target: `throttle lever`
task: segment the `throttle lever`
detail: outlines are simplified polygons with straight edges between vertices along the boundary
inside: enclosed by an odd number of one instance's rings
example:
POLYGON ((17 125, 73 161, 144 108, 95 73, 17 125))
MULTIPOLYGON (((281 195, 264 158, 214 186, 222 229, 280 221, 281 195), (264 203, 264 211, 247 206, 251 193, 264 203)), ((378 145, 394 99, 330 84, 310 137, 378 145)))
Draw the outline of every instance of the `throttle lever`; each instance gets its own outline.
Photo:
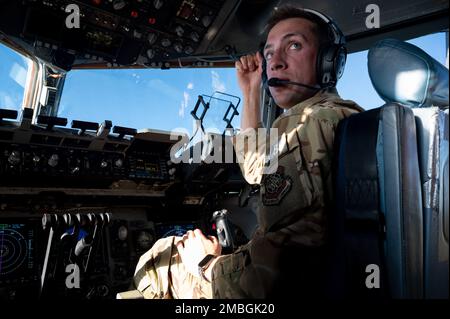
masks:
POLYGON ((219 242, 223 249, 234 249, 234 242, 232 234, 233 234, 230 224, 228 220, 228 210, 224 209, 213 212, 212 220, 216 226, 216 230, 219 242))

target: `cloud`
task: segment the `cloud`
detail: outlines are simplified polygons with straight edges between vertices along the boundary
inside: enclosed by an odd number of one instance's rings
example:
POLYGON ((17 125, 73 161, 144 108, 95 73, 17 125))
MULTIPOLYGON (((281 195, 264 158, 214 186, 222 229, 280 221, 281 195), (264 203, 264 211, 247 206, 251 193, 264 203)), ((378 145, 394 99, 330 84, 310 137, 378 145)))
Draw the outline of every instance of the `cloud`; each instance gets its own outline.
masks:
POLYGON ((174 87, 170 85, 159 79, 153 79, 148 82, 148 87, 151 89, 155 90, 156 92, 160 92, 169 97, 174 97, 180 94, 180 91, 178 90, 174 87))
POLYGON ((138 84, 139 84, 141 76, 140 78, 140 75, 139 75, 135 73, 134 74, 133 72, 132 77, 135 78, 135 83, 138 84))
POLYGON ((212 85, 213 91, 217 91, 225 93, 226 92, 226 88, 224 82, 221 81, 219 73, 218 73, 215 71, 211 71, 212 81, 212 85))
POLYGON ((9 76, 14 80, 14 81, 22 87, 25 87, 26 83, 27 71, 24 67, 16 63, 12 66, 9 76))
POLYGON ((7 93, 5 92, 1 92, 0 90, 0 99, 1 107, 6 108, 18 109, 20 107, 20 103, 19 105, 16 103, 15 102, 11 96, 7 95, 7 93))
POLYGON ((179 115, 182 118, 184 118, 184 112, 185 110, 188 106, 189 102, 191 98, 190 99, 190 94, 188 92, 184 91, 183 94, 183 99, 180 104, 179 115))
MULTIPOLYGON (((184 91, 183 94, 183 99, 180 104, 180 108, 178 113, 181 118, 184 118, 185 110, 188 106, 191 99, 191 98, 190 94, 186 91, 184 91)), ((190 82, 189 82, 186 87, 189 90, 193 90, 194 86, 194 83, 190 82)))

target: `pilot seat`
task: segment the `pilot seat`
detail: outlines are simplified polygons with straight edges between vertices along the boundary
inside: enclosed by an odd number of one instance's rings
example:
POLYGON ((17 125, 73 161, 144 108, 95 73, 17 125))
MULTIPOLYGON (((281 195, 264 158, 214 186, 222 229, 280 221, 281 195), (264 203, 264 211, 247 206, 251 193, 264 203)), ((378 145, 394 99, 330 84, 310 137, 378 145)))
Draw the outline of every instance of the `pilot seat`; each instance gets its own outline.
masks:
POLYGON ((364 298, 424 299, 448 298, 448 236, 449 228, 448 115, 448 69, 416 46, 396 39, 385 39, 378 42, 369 50, 368 57, 369 74, 374 88, 386 103, 381 107, 350 116, 339 124, 335 142, 336 148, 334 172, 335 186, 335 212, 330 218, 331 249, 328 295, 333 298, 364 298))

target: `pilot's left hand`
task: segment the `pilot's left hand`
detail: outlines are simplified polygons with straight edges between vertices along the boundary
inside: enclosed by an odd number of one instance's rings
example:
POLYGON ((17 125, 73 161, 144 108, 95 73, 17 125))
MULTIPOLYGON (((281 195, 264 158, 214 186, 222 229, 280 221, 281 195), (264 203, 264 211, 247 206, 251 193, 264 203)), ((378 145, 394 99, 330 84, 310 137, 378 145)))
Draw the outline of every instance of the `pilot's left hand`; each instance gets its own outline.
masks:
POLYGON ((217 238, 213 236, 206 237, 199 228, 193 231, 189 230, 177 244, 177 248, 182 261, 188 271, 195 276, 199 278, 198 265, 202 260, 205 256, 209 254, 219 256, 221 253, 222 246, 219 243, 217 238))

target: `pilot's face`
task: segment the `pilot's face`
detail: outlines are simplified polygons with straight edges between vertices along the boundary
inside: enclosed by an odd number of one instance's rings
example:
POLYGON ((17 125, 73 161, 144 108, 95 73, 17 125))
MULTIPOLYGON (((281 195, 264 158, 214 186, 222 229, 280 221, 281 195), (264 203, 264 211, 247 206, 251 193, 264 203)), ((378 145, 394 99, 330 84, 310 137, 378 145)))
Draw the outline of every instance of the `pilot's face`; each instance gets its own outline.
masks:
MULTIPOLYGON (((311 21, 301 18, 289 18, 278 23, 270 30, 264 50, 264 56, 267 62, 267 73, 268 79, 273 77, 309 85, 317 85, 316 72, 316 62, 318 50, 318 40, 313 30, 314 25, 311 21)), ((315 94, 315 91, 302 87, 293 85, 284 85, 277 87, 270 87, 270 91, 277 105, 285 109, 287 109, 310 97, 315 94)))

